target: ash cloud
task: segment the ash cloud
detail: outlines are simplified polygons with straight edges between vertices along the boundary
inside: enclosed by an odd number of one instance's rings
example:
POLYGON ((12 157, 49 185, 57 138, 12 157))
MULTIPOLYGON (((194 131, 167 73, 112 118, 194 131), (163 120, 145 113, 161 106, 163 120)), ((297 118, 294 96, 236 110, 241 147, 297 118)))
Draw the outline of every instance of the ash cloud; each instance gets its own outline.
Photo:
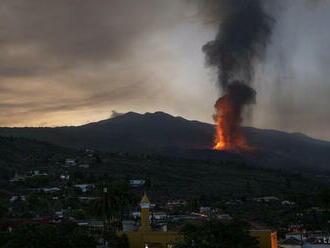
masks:
POLYGON ((249 123, 255 126, 271 128, 295 132, 302 132, 317 138, 324 139, 330 139, 330 132, 329 128, 330 118, 329 99, 330 91, 329 70, 328 70, 330 58, 329 48, 330 36, 328 31, 328 27, 330 22, 330 1, 296 0, 294 1, 279 1, 279 7, 275 13, 277 22, 274 31, 272 41, 268 49, 266 58, 264 62, 257 65, 256 74, 255 85, 258 91, 258 104, 253 114, 253 120, 249 123))
MULTIPOLYGON (((242 73, 241 69, 235 71, 235 75, 239 75, 237 79, 241 80, 250 78, 249 85, 254 87, 258 93, 257 98, 257 103, 252 114, 252 118, 244 119, 244 125, 248 125, 265 128, 304 133, 320 139, 330 139, 329 125, 330 121, 329 99, 330 91, 329 72, 328 68, 330 59, 329 47, 330 37, 328 30, 330 19, 330 2, 326 0, 279 0, 277 1, 262 1, 266 12, 270 14, 277 21, 273 25, 271 39, 266 48, 262 48, 260 53, 252 60, 253 70, 247 70, 248 73, 242 73)), ((204 21, 216 28, 220 25, 227 11, 218 4, 222 1, 203 1, 202 8, 204 15, 204 21)), ((226 87, 219 85, 224 93, 226 87)), ((219 74, 221 82, 221 70, 219 74)))
POLYGON ((221 9, 221 14, 214 16, 218 22, 218 31, 214 40, 209 42, 203 46, 203 50, 206 56, 206 62, 208 66, 216 68, 218 77, 218 82, 222 88, 225 94, 215 104, 216 113, 215 118, 217 125, 216 145, 220 149, 237 149, 245 143, 240 127, 242 120, 242 113, 245 106, 255 102, 255 91, 250 86, 254 73, 255 61, 262 59, 271 36, 274 22, 274 19, 266 12, 263 0, 218 0, 216 1, 210 1, 211 5, 218 4, 215 9, 221 9))
POLYGON ((215 9, 220 9, 219 15, 214 17, 218 20, 219 28, 215 39, 203 46, 203 50, 206 55, 206 61, 208 66, 217 68, 218 76, 218 80, 224 90, 226 90, 231 80, 243 79, 246 84, 250 83, 253 77, 254 71, 254 64, 255 60, 260 59, 264 56, 265 50, 271 36, 273 25, 275 21, 265 10, 263 1, 259 0, 218 0, 210 2, 212 6, 215 4, 215 9))

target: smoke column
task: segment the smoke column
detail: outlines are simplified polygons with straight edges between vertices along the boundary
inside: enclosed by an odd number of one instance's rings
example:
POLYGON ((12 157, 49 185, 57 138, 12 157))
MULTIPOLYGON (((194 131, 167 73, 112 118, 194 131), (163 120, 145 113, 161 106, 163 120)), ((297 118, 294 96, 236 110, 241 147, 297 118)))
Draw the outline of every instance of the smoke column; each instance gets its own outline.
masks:
POLYGON ((251 104, 255 104, 256 92, 250 85, 254 74, 254 65, 256 61, 262 59, 271 36, 274 23, 274 19, 265 12, 265 0, 210 0, 212 8, 217 10, 216 19, 219 24, 217 33, 215 39, 204 45, 202 49, 206 56, 206 64, 217 69, 218 81, 225 95, 218 99, 215 105, 215 113, 214 118, 217 124, 217 132, 214 149, 223 150, 238 150, 247 148, 241 129, 242 115, 245 106, 251 104))

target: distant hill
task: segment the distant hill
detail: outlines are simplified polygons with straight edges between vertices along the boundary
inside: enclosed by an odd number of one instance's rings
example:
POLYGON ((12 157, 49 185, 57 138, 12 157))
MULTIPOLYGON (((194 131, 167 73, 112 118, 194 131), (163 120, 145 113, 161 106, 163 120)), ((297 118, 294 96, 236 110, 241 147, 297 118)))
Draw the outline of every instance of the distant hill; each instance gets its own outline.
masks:
POLYGON ((304 168, 312 170, 330 170, 330 142, 313 139, 302 134, 296 133, 289 133, 272 130, 264 130, 248 127, 244 129, 249 144, 255 148, 255 153, 234 154, 226 152, 217 152, 208 150, 212 145, 214 133, 214 126, 210 124, 188 120, 161 112, 138 114, 130 111, 129 113, 113 118, 85 125, 74 127, 36 128, 0 128, 0 136, 6 136, 25 137, 49 142, 57 145, 75 148, 90 148, 108 152, 157 153, 195 158, 226 160, 242 160, 252 163, 269 167, 282 168, 292 168, 297 169, 304 168))
POLYGON ((178 148, 183 149, 208 149, 211 145, 214 131, 212 125, 195 121, 189 121, 179 117, 175 117, 161 112, 141 114, 130 112, 129 113, 113 118, 85 125, 74 127, 36 128, 0 128, 0 136, 14 136, 31 138, 49 142, 54 144, 81 149, 87 147, 103 151, 152 152, 178 148))
POLYGON ((63 160, 67 157, 71 157, 76 156, 77 152, 71 149, 65 148, 39 141, 26 139, 27 138, 0 137, 0 185, 3 185, 3 180, 6 181, 5 185, 7 184, 8 180, 15 172, 23 170, 27 170, 32 168, 45 167, 49 165, 52 165, 57 162, 63 160))
POLYGON ((23 138, 7 137, 0 137, 0 165, 6 165, 12 168, 16 168, 30 166, 30 165, 34 167, 35 163, 47 165, 48 162, 59 161, 57 160, 61 158, 63 161, 65 157, 69 157, 78 153, 78 152, 72 149, 68 148, 60 147, 55 145, 40 141, 23 138))

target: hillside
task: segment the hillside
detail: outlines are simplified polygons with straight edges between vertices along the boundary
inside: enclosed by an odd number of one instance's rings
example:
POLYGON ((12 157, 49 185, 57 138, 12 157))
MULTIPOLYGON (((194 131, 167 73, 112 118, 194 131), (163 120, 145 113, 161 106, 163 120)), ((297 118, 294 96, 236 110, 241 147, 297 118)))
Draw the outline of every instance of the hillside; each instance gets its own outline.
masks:
POLYGON ((210 199, 218 199, 222 198, 229 199, 238 198, 244 196, 259 195, 279 195, 287 191, 312 192, 316 192, 322 188, 329 186, 329 179, 326 177, 321 177, 304 173, 291 173, 278 170, 268 169, 231 161, 225 162, 208 161, 193 159, 174 158, 156 155, 152 156, 119 155, 103 154, 102 159, 102 163, 95 166, 87 174, 97 177, 107 174, 112 178, 137 179, 150 179, 150 187, 138 189, 148 191, 153 200, 168 199, 185 198, 193 196, 198 197, 203 195, 210 199))
POLYGON ((329 170, 330 156, 330 142, 313 139, 302 134, 296 133, 289 133, 272 130, 263 130, 249 127, 244 129, 249 144, 255 148, 255 152, 237 155, 226 152, 220 152, 208 151, 212 144, 214 129, 213 125, 196 121, 190 121, 179 117, 175 117, 161 112, 141 114, 131 112, 114 118, 76 127, 36 128, 0 128, 0 136, 15 136, 36 139, 62 146, 74 148, 93 148, 101 151, 114 152, 147 153, 159 153, 167 155, 203 159, 211 158, 217 160, 238 160, 268 167, 319 170, 329 170))
MULTIPOLYGON (((3 188, 9 188, 8 180, 16 172, 21 172, 36 169, 41 169, 46 171, 56 179, 63 170, 62 164, 65 158, 73 158, 79 161, 89 161, 91 168, 87 170, 74 167, 69 169, 63 169, 75 179, 78 175, 82 183, 88 180, 96 183, 105 178, 110 178, 114 180, 125 179, 147 179, 151 182, 149 187, 136 190, 148 190, 153 200, 162 200, 180 198, 199 197, 204 196, 210 200, 231 199, 245 196, 280 195, 289 190, 314 193, 320 189, 328 186, 330 182, 327 176, 311 175, 303 171, 298 173, 290 173, 279 170, 267 169, 237 161, 237 156, 222 153, 222 158, 226 155, 229 161, 214 161, 199 159, 178 158, 156 155, 141 155, 114 153, 101 153, 99 162, 82 151, 78 151, 24 138, 12 138, 0 137, 0 183, 3 188)), ((16 186, 10 189, 15 190, 16 186)))
POLYGON ((64 160, 64 158, 74 156, 77 152, 67 148, 64 148, 53 145, 47 143, 34 140, 31 140, 24 138, 0 137, 0 180, 8 180, 16 171, 25 170, 32 168, 44 167, 50 165, 55 164, 56 161, 64 160))

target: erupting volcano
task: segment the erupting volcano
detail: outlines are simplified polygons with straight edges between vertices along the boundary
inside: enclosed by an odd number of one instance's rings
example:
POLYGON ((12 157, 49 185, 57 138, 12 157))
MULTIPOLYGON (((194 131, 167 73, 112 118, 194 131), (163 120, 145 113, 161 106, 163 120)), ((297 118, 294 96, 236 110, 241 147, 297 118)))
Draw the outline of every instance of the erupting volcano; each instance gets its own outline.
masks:
POLYGON ((214 149, 219 150, 228 150, 235 151, 246 150, 248 146, 241 128, 241 124, 243 120, 242 116, 245 106, 256 103, 256 91, 250 86, 253 79, 255 61, 262 59, 271 35, 274 21, 273 18, 266 13, 264 4, 268 1, 258 0, 210 0, 212 14, 215 14, 216 23, 218 24, 218 32, 214 40, 209 42, 203 46, 203 50, 206 56, 207 65, 217 69, 218 81, 224 95, 218 99, 215 105, 215 110, 214 119, 216 123, 216 133, 214 149))
POLYGON ((214 149, 219 150, 230 150, 247 149, 248 145, 246 144, 245 139, 241 130, 240 125, 242 121, 242 116, 243 107, 246 105, 255 103, 255 98, 256 92, 251 88, 246 85, 242 82, 238 81, 234 81, 231 85, 228 86, 228 93, 222 97, 218 99, 215 105, 216 113, 214 116, 214 118, 217 124, 216 131, 217 131, 216 136, 214 149))

